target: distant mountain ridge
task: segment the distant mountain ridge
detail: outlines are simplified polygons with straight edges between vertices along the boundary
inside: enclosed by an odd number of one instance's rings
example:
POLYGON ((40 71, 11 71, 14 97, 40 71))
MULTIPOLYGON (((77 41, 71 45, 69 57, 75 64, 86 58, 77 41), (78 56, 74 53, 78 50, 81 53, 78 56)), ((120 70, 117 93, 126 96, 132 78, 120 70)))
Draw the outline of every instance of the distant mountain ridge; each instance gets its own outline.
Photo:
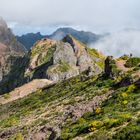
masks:
POLYGON ((21 36, 17 36, 18 41, 25 45, 28 50, 34 45, 34 43, 41 39, 46 37, 52 39, 56 40, 60 40, 64 38, 65 36, 69 34, 73 36, 79 40, 80 41, 86 44, 90 44, 95 42, 102 36, 98 35, 97 35, 91 32, 79 31, 76 30, 72 28, 60 28, 58 29, 53 33, 50 35, 41 35, 41 33, 40 32, 36 33, 29 33, 21 36))
POLYGON ((28 33, 24 35, 20 36, 17 36, 18 41, 22 43, 23 45, 24 43, 24 47, 25 45, 28 50, 32 47, 35 42, 47 36, 43 35, 42 36, 40 32, 37 33, 28 33))
POLYGON ((97 35, 91 32, 83 31, 78 31, 72 28, 60 28, 56 30, 53 34, 49 36, 49 38, 57 40, 61 40, 62 39, 68 34, 70 34, 76 38, 80 41, 87 44, 92 43, 98 40, 100 36, 101 35, 97 35))

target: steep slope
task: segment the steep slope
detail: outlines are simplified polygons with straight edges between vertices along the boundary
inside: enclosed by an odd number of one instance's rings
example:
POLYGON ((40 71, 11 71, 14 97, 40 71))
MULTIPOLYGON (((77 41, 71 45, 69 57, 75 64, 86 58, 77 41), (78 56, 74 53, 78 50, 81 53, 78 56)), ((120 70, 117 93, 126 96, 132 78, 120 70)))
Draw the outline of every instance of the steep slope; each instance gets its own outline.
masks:
POLYGON ((86 70, 94 74, 96 74, 100 73, 102 69, 95 63, 98 61, 103 61, 103 60, 96 51, 88 48, 82 43, 73 37, 69 35, 67 35, 62 41, 58 41, 47 39, 47 38, 37 42, 33 47, 30 52, 30 60, 28 68, 25 74, 28 80, 39 78, 46 78, 53 81, 60 81, 77 75, 86 70), (90 53, 93 52, 92 54, 90 53))
MULTIPOLYGON (((110 139, 109 140, 115 139, 120 140, 124 139, 133 140, 139 140, 140 129, 139 125, 140 119, 139 120, 140 112, 140 102, 139 77, 137 81, 131 83, 124 87, 117 84, 123 80, 119 79, 113 79, 107 78, 105 80, 103 75, 92 77, 86 77, 86 79, 82 78, 86 76, 84 72, 80 75, 72 78, 47 87, 41 89, 22 99, 0 106, 0 137, 2 140, 9 139, 41 140, 50 139, 57 139, 66 140, 70 139, 79 140, 79 139, 84 140, 98 140, 110 139)), ((127 78, 130 74, 135 73, 135 70, 125 75, 123 79, 127 78)), ((6 99, 10 98, 9 94, 2 96, 6 99)))
MULTIPOLYGON (((22 53, 21 56, 10 55, 10 57, 5 63, 5 64, 10 64, 12 65, 8 66, 8 70, 4 77, 3 79, 1 75, 2 82, 0 84, 0 94, 4 93, 9 92, 15 88, 31 81, 34 79, 47 79, 56 82, 64 80, 80 74, 81 72, 86 71, 88 76, 89 75, 96 75, 102 72, 103 66, 104 57, 94 49, 90 49, 84 44, 70 35, 68 35, 59 41, 53 40, 46 38, 43 39, 35 43, 31 50, 28 53, 28 54, 23 57, 22 53)), ((6 46, 5 49, 3 50, 6 50, 6 46)), ((5 70, 7 67, 7 65, 6 66, 5 70)))
MULTIPOLYGON (((2 19, 0 19, 0 93, 1 95, 1 91, 3 87, 1 87, 1 85, 5 80, 9 79, 8 75, 9 75, 18 59, 22 58, 26 53, 26 50, 23 45, 18 42, 16 38, 13 34, 12 32, 7 26, 6 22, 2 19)), ((5 87, 6 89, 6 84, 5 87)), ((20 63, 22 63, 21 61, 20 63)))
POLYGON ((9 47, 10 51, 14 54, 24 55, 22 54, 24 54, 26 50, 22 44, 18 42, 16 38, 13 34, 11 30, 12 29, 9 29, 5 21, 1 18, 0 19, 0 42, 4 44, 8 47, 9 47))

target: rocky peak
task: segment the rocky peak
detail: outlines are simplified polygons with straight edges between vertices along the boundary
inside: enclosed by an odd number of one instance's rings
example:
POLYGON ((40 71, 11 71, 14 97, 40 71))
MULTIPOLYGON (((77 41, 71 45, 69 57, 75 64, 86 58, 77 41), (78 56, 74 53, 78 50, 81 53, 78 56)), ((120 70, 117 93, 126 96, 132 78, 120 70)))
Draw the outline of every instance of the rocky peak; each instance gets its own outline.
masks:
POLYGON ((12 53, 20 55, 24 55, 26 51, 25 47, 20 43, 18 42, 15 36, 12 32, 11 29, 9 29, 5 21, 1 18, 0 19, 0 42, 8 47, 10 48, 8 49, 10 49, 12 53))
MULTIPOLYGON (((62 41, 57 41, 46 38, 39 41, 35 44, 31 50, 30 55, 30 61, 27 71, 26 69, 26 74, 27 78, 29 75, 30 79, 39 78, 45 78, 45 77, 50 80, 55 81, 63 80, 77 75, 84 71, 88 70, 90 66, 92 70, 98 67, 95 63, 90 55, 87 51, 87 49, 85 45, 76 39, 72 36, 70 35, 68 35, 61 40, 62 41)), ((95 71, 94 75, 96 73, 95 71)))
POLYGON ((69 35, 66 35, 63 39, 62 38, 63 42, 67 42, 68 43, 72 46, 74 47, 75 46, 74 41, 72 36, 68 34, 69 35))

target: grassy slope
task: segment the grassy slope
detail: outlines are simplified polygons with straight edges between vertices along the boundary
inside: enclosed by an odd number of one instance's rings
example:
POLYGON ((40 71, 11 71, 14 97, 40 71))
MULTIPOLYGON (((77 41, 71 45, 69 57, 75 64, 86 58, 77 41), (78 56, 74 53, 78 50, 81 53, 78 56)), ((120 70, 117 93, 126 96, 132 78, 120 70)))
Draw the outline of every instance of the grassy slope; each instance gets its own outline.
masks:
MULTIPOLYGON (((0 106, 0 137, 4 133, 9 132, 4 138, 14 139, 17 138, 21 139, 25 136, 29 136, 32 132, 33 129, 35 133, 38 127, 45 126, 54 126, 60 123, 63 119, 64 114, 68 107, 75 106, 79 103, 87 103, 91 101, 95 96, 99 96, 104 94, 110 90, 115 81, 111 80, 106 80, 96 79, 96 77, 89 78, 82 82, 80 76, 79 76, 52 86, 45 89, 40 90, 32 94, 27 97, 5 105, 0 106)), ((132 139, 132 137, 139 137, 139 133, 140 129, 138 123, 139 125, 140 120, 138 119, 140 107, 140 91, 135 89, 135 86, 131 85, 130 87, 120 88, 116 88, 111 99, 101 104, 95 111, 86 113, 80 118, 75 122, 73 122, 72 118, 67 119, 62 127, 62 132, 61 139, 73 139, 76 137, 80 137, 84 139, 97 139, 101 140, 105 138, 116 139, 122 139, 119 137, 124 137, 128 139, 132 139), (128 133, 132 135, 130 138, 127 138, 128 133)))
POLYGON ((127 139, 131 140, 132 139, 139 140, 140 136, 139 131, 140 133, 140 118, 139 120, 140 112, 140 94, 138 90, 133 90, 134 85, 130 85, 132 86, 117 89, 113 94, 113 97, 109 100, 105 102, 98 108, 93 112, 91 113, 92 112, 87 113, 75 123, 69 124, 66 125, 62 132, 62 139, 66 139, 73 138, 76 136, 81 137, 88 140, 89 139, 93 140, 99 139, 97 140, 108 139, 127 139))

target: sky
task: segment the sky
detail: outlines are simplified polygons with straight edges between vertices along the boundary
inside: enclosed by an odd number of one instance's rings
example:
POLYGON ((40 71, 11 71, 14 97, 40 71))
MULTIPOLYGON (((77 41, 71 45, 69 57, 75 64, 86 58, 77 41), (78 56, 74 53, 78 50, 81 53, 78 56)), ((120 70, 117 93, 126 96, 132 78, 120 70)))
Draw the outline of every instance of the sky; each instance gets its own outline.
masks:
POLYGON ((71 27, 75 28, 79 30, 86 30, 91 31, 95 33, 100 33, 111 32, 125 28, 132 28, 139 29, 140 21, 140 0, 0 0, 0 16, 4 18, 7 22, 9 27, 13 29, 14 33, 20 35, 29 32, 36 32, 40 31, 43 34, 49 34, 59 27, 71 27))

